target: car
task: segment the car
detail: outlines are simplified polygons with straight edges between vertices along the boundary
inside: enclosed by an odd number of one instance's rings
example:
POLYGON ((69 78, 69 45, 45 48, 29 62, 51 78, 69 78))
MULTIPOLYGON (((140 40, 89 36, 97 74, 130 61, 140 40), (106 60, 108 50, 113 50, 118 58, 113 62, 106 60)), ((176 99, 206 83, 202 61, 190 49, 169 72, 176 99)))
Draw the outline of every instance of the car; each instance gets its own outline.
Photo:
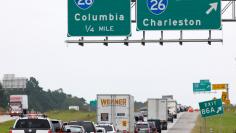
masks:
POLYGON ((49 133, 55 133, 55 130, 53 125, 50 119, 45 116, 47 115, 37 114, 28 114, 23 116, 22 116, 16 120, 13 127, 11 128, 10 129, 9 133, 17 133, 32 132, 49 133))
POLYGON ((174 118, 173 115, 169 114, 168 115, 168 121, 172 123, 174 122, 174 118))
POLYGON ((101 127, 105 129, 106 133, 116 133, 115 126, 114 128, 113 124, 105 124, 107 123, 101 124, 101 123, 97 125, 97 127, 101 127))
POLYGON ((189 107, 188 110, 188 112, 194 112, 194 109, 191 107, 189 107))
POLYGON ((151 129, 149 123, 147 122, 137 122, 135 125, 135 133, 151 133, 151 129))
POLYGON ((99 133, 106 133, 106 132, 105 128, 99 127, 96 126, 96 132, 99 133))
POLYGON ((83 126, 73 125, 65 125, 62 130, 63 133, 85 133, 85 128, 84 130, 83 126))
POLYGON ((69 125, 77 125, 82 126, 85 130, 86 133, 96 133, 96 129, 93 122, 89 121, 73 121, 66 123, 69 125))
POLYGON ((164 128, 167 128, 167 125, 166 127, 162 126, 160 120, 156 119, 149 119, 148 122, 154 122, 156 129, 158 133, 161 133, 162 128, 163 130, 167 130, 164 128))
POLYGON ((51 122, 53 125, 54 129, 56 133, 60 133, 62 130, 62 128, 63 124, 61 120, 51 120, 51 122))

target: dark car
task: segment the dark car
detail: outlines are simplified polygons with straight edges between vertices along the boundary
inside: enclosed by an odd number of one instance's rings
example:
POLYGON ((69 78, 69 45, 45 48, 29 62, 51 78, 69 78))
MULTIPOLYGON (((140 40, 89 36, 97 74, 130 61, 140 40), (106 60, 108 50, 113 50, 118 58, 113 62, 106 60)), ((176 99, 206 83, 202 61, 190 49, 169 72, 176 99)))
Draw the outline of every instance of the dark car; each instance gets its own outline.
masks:
MULTIPOLYGON (((164 131, 165 129, 166 128, 163 129, 161 124, 160 120, 156 119, 149 119, 148 122, 154 122, 156 129, 158 133, 161 133, 162 128, 164 131)), ((164 126, 165 128, 165 125, 164 126)), ((167 129, 167 126, 166 127, 167 129)))
POLYGON ((86 133, 96 133, 96 129, 93 123, 94 122, 88 121, 71 121, 73 122, 68 122, 68 125, 78 125, 83 127, 86 133))

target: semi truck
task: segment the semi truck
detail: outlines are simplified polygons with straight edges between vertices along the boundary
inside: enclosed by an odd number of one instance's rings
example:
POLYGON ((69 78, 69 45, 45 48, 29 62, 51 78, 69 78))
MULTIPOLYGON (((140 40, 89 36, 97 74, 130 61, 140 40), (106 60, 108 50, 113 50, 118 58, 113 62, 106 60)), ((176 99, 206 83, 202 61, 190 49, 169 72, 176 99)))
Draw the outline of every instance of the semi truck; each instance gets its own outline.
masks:
POLYGON ((172 99, 168 99, 167 101, 168 111, 171 116, 176 119, 177 117, 177 101, 172 99))
POLYGON ((167 130, 168 113, 167 100, 165 99, 159 99, 149 98, 148 101, 148 120, 160 120, 161 125, 161 129, 163 130, 167 130))
POLYGON ((18 116, 22 114, 26 114, 28 110, 28 96, 26 95, 10 95, 9 106, 9 115, 12 116, 18 116))
POLYGON ((116 127, 115 128, 117 132, 122 132, 133 133, 134 131, 134 97, 128 94, 97 94, 97 123, 100 124, 111 124, 116 127))

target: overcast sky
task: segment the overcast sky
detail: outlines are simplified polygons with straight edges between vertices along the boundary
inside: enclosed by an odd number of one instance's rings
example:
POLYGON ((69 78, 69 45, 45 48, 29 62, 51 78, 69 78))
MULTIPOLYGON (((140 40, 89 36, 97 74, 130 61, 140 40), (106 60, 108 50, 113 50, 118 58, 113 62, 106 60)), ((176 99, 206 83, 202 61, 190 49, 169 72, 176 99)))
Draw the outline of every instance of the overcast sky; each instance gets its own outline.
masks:
MULTIPOLYGON (((128 93, 133 95, 137 101, 144 101, 148 98, 157 98, 165 94, 173 94, 175 99, 180 103, 197 107, 199 101, 212 99, 215 96, 220 98, 221 93, 203 94, 193 94, 192 89, 192 83, 197 82, 201 79, 209 79, 213 83, 229 83, 230 87, 230 98, 232 103, 236 103, 236 45, 235 41, 236 29, 236 23, 223 23, 223 31, 214 32, 213 37, 223 37, 225 43, 214 43, 210 46, 205 43, 184 43, 183 47, 175 43, 162 46, 158 44, 147 44, 147 46, 143 46, 139 44, 132 44, 128 47, 121 44, 116 44, 106 47, 100 44, 87 45, 83 47, 73 44, 68 45, 65 43, 67 31, 67 4, 66 0, 42 0, 38 1, 30 0, 22 0, 18 1, 8 0, 0 3, 0 44, 0 80, 6 74, 12 73, 22 77, 28 77, 32 76, 39 80, 41 86, 46 89, 54 89, 63 88, 65 92, 79 97, 83 97, 88 100, 95 99, 97 93, 128 93)), ((199 32, 184 32, 184 37, 202 37, 207 38, 207 31, 199 32)), ((135 31, 135 25, 132 26, 133 37, 137 39, 141 39, 140 32, 135 31)), ((171 38, 178 37, 178 32, 165 32, 164 35, 171 38)), ((159 38, 159 34, 151 32, 147 34, 148 38, 159 38)))

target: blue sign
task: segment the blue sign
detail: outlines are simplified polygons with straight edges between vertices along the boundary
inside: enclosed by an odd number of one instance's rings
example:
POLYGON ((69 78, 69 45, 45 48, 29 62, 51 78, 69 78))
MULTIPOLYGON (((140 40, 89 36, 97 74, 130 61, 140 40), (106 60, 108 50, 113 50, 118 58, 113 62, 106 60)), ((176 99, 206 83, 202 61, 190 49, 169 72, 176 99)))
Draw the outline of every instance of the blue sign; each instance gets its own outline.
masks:
POLYGON ((77 6, 81 9, 85 10, 91 7, 94 1, 95 0, 74 0, 77 6))
POLYGON ((147 0, 147 5, 150 12, 156 15, 158 15, 164 12, 167 8, 168 4, 168 0, 147 0))

